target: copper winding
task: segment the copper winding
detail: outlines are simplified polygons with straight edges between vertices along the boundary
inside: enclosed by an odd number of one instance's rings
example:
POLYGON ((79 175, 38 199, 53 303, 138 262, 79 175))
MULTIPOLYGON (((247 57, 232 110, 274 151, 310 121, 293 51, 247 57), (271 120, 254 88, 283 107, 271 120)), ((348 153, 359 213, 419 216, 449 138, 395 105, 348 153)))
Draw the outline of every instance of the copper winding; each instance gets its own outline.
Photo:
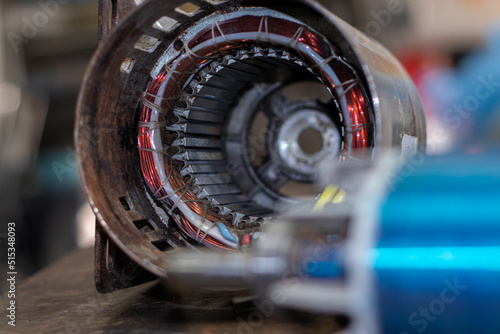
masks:
MULTIPOLYGON (((349 108, 348 113, 352 122, 352 131, 346 134, 350 136, 352 148, 362 150, 372 145, 369 130, 364 124, 370 124, 368 104, 359 81, 352 81, 353 74, 347 69, 352 69, 343 61, 334 56, 335 49, 322 38, 304 26, 282 19, 269 17, 243 16, 236 19, 230 19, 206 28, 184 45, 179 55, 166 65, 163 71, 153 79, 143 98, 138 137, 138 143, 142 173, 152 193, 170 208, 179 203, 174 203, 163 187, 168 181, 181 200, 205 222, 213 224, 221 222, 230 227, 231 223, 228 219, 211 208, 209 201, 198 199, 191 185, 183 180, 172 158, 166 151, 154 151, 152 142, 151 130, 162 128, 164 124, 174 121, 173 109, 189 77, 197 72, 203 64, 233 50, 245 48, 250 41, 244 40, 228 40, 224 34, 227 29, 238 29, 242 32, 259 32, 258 36, 267 36, 271 33, 290 37, 289 48, 300 42, 306 44, 317 53, 330 60, 328 64, 333 68, 341 81, 352 82, 344 92, 349 108), (164 154, 165 171, 168 171, 168 179, 161 181, 153 158, 156 153, 164 154), (214 41, 213 45, 199 51, 204 55, 197 55, 191 50, 195 45, 211 39, 214 41), (158 111, 160 119, 156 121, 151 120, 153 109, 158 111), (223 36, 224 42, 216 44, 216 37, 223 36), (181 59, 181 55, 187 55, 186 59, 181 59)), ((206 245, 227 250, 235 250, 194 226, 183 214, 172 215, 183 232, 206 245)), ((324 78, 327 85, 336 86, 329 78, 324 78)), ((306 62, 312 60, 306 55, 299 52, 306 62)), ((346 145, 343 152, 347 155, 351 148, 346 145)), ((163 134, 167 130, 162 129, 163 134)))

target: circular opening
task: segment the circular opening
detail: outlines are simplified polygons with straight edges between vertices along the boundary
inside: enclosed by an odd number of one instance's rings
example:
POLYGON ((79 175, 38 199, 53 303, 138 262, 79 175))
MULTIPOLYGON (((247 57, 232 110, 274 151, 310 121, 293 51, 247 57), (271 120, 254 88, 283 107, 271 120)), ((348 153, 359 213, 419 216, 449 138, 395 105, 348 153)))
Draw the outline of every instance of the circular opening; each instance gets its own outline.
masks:
POLYGON ((323 138, 322 134, 319 130, 312 128, 307 128, 299 135, 298 139, 298 143, 300 148, 305 154, 309 155, 313 155, 321 151, 323 147, 323 138))
POLYGON ((184 44, 181 40, 176 40, 173 45, 175 50, 178 51, 179 51, 183 48, 184 44))

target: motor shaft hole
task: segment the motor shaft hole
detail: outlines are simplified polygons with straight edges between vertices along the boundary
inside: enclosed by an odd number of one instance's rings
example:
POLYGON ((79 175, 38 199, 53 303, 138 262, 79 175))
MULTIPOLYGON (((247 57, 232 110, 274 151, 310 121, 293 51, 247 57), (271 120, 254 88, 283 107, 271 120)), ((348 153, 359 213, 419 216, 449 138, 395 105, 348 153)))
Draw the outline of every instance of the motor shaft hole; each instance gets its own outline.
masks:
POLYGON ((300 148, 305 154, 310 155, 316 154, 322 150, 324 142, 323 141, 323 137, 322 133, 318 130, 314 128, 306 128, 301 133, 298 138, 298 143, 300 148))

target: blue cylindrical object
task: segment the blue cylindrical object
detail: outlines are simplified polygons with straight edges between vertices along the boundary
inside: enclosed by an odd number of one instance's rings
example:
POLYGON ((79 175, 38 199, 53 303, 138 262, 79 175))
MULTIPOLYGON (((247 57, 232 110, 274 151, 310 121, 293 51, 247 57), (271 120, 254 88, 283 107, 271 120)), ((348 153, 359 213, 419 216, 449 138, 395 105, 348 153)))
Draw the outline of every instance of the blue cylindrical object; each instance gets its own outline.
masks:
POLYGON ((413 174, 400 180, 381 209, 378 243, 373 253, 373 265, 375 270, 381 323, 384 333, 409 334, 426 333, 430 334, 459 333, 500 333, 500 152, 483 151, 472 154, 460 154, 429 158, 420 166, 416 166, 413 174))

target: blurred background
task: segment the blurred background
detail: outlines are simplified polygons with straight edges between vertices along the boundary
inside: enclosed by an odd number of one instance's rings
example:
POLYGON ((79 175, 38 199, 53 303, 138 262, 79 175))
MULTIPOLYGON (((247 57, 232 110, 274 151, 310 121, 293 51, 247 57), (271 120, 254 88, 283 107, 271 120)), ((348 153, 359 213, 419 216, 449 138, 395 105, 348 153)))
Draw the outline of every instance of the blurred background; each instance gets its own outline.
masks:
MULTIPOLYGON (((77 247, 93 246, 94 218, 81 189, 73 146, 73 132, 74 112, 80 84, 86 67, 97 45, 98 0, 22 0, 0 0, 0 260, 3 266, 6 261, 7 238, 6 230, 8 221, 16 222, 17 244, 17 266, 19 277, 26 277, 77 247)), ((494 0, 322 0, 324 4, 339 16, 389 48, 403 63, 419 88, 426 108, 428 127, 428 149, 430 154, 438 154, 457 147, 480 145, 494 145, 500 141, 500 43, 500 1, 494 0)), ((6 288, 0 282, 0 292, 6 288)))

